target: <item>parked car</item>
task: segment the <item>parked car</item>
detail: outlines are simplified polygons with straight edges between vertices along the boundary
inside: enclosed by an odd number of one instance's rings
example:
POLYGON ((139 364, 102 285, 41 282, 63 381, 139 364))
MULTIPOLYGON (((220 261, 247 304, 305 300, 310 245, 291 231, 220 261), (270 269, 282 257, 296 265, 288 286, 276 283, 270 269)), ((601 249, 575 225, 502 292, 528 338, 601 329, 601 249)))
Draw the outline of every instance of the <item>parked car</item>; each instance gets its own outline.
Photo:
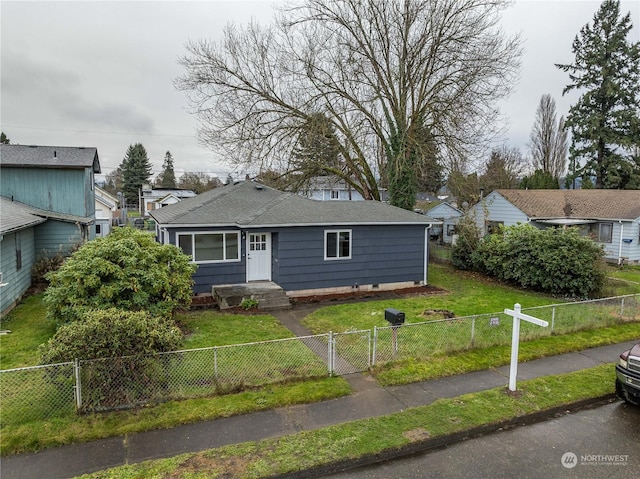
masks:
POLYGON ((616 367, 616 395, 621 399, 640 406, 640 342, 628 350, 620 354, 618 365, 616 367))

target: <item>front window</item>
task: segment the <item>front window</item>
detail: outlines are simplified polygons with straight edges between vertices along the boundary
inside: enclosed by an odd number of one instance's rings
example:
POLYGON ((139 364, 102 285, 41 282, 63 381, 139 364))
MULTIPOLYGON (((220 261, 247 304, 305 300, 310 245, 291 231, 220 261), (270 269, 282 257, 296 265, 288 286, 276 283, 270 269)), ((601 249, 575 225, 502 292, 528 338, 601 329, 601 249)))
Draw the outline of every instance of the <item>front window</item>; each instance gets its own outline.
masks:
POLYGON ((612 237, 613 223, 594 223, 589 225, 589 233, 593 240, 600 243, 612 243, 612 237))
POLYGON ((351 230, 343 230, 341 231, 325 231, 325 259, 351 259, 351 230))
POLYGON ((330 198, 333 200, 338 200, 339 198, 339 191, 337 190, 331 190, 330 193, 330 198))
POLYGON ((194 262, 199 263, 237 261, 239 260, 239 233, 235 232, 217 232, 215 233, 204 233, 178 234, 178 246, 182 249, 185 254, 191 255, 194 262))

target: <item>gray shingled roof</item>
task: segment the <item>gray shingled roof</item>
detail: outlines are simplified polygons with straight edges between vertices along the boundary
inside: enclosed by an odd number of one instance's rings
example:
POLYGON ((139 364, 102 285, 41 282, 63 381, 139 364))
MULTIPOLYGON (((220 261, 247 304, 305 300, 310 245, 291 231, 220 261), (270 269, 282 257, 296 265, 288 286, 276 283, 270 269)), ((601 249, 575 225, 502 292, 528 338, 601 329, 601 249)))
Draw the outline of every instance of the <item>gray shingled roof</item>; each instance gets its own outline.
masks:
POLYGON ((28 206, 18 202, 14 202, 7 198, 0 196, 0 234, 4 235, 43 223, 46 219, 36 214, 37 209, 28 206))
POLYGON ((2 144, 0 147, 0 166, 5 167, 29 167, 52 168, 93 168, 94 173, 100 173, 100 166, 98 156, 97 149, 93 147, 67 147, 24 145, 8 145, 2 144))
POLYGON ((640 217, 640 190, 592 190, 495 190, 498 193, 532 219, 552 219, 561 218, 586 219, 633 220, 640 217))
POLYGON ((244 227, 275 226, 329 225, 364 224, 425 224, 440 222, 416 213, 374 201, 317 201, 302 197, 296 194, 281 192, 254 182, 245 181, 213 189, 192 198, 185 199, 178 203, 154 210, 149 214, 161 225, 239 226, 244 227))
POLYGON ((37 208, 12 200, 8 197, 0 196, 0 234, 8 233, 17 230, 23 229, 30 226, 44 222, 48 219, 52 219, 66 222, 84 224, 90 224, 94 221, 94 217, 86 217, 49 211, 37 208))

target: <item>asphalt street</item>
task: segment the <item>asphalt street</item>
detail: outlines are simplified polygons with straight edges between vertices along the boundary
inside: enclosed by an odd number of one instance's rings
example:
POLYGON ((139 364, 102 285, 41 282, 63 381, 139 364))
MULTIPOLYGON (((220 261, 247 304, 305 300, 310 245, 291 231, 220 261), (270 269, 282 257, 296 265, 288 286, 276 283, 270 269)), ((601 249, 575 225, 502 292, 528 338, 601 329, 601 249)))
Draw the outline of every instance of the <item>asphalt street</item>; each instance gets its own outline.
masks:
POLYGON ((322 477, 328 479, 428 479, 433 478, 464 479, 468 478, 517 479, 627 479, 640 478, 640 408, 617 401, 610 404, 565 415, 536 424, 518 427, 469 440, 438 450, 322 477))

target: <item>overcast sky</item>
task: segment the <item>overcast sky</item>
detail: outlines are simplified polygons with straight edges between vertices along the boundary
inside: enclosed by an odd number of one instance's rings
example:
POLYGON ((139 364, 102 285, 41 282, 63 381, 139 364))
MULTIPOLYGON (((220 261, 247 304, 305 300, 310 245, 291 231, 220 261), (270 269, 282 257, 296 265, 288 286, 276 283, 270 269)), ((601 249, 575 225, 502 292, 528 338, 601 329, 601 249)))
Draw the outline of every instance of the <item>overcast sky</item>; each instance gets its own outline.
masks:
MULTIPOLYGON (((176 59, 185 53, 185 42, 205 38, 217 40, 227 22, 245 23, 253 18, 267 23, 274 13, 268 1, 209 1, 203 2, 171 1, 41 2, 0 0, 1 57, 0 124, 12 143, 58 146, 97 146, 103 173, 110 173, 120 164, 129 145, 139 142, 145 146, 156 173, 160 172, 166 150, 171 151, 177 176, 185 171, 204 172, 225 178, 231 168, 215 153, 199 145, 195 137, 196 119, 187 112, 185 94, 174 89, 173 80, 183 72, 176 59)), ((525 47, 520 80, 512 96, 499 105, 509 122, 504 141, 526 153, 526 144, 540 97, 549 92, 556 100, 558 115, 565 115, 578 96, 561 96, 569 76, 554 67, 554 63, 572 63, 571 43, 581 27, 591 21, 600 1, 558 0, 550 1, 519 0, 503 14, 503 26, 508 33, 521 32, 525 47)), ((631 12, 634 25, 631 41, 640 39, 640 1, 621 1, 622 12, 631 12)))

